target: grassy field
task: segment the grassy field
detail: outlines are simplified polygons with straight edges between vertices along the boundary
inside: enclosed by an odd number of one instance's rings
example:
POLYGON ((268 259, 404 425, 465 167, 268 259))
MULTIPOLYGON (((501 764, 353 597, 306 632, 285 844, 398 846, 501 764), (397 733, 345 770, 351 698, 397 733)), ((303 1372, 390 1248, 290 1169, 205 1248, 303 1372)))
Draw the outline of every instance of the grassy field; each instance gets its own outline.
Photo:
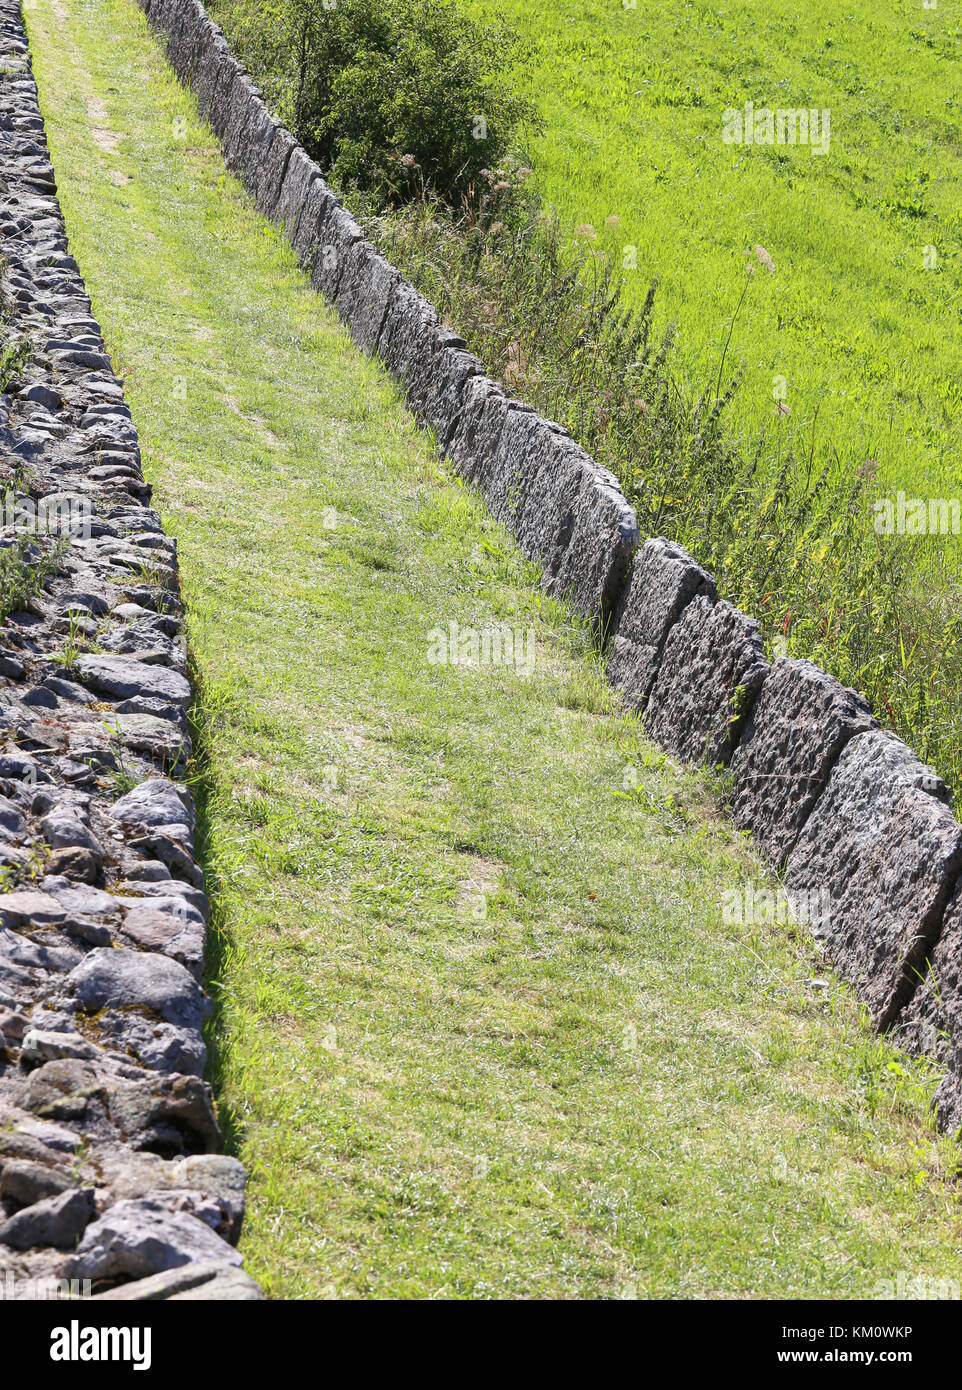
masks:
POLYGON ((196 781, 215 922, 213 1072, 223 1124, 253 1178, 242 1249, 273 1297, 867 1297, 899 1273, 962 1279, 956 1147, 936 1137, 928 1109, 932 1078, 869 1034, 855 1006, 792 926, 725 923, 722 896, 761 876, 747 845, 717 817, 713 786, 679 774, 617 709, 583 633, 538 592, 512 545, 438 461, 379 367, 362 359, 232 178, 131 0, 28 0, 26 16, 68 230, 129 398, 164 521, 179 540, 198 683, 196 781), (452 620, 475 629, 504 621, 534 643, 533 669, 432 663, 431 645, 452 620))
MULTIPOLYGON (((637 268, 625 271, 629 288, 640 298, 658 276, 661 321, 676 320, 688 373, 698 387, 714 381, 730 319, 744 285, 745 252, 762 245, 776 270, 756 274, 734 330, 726 365, 742 364, 746 376, 732 416, 747 436, 772 423, 776 390, 792 412, 788 423, 807 442, 817 406, 817 455, 834 450, 853 467, 878 461, 878 495, 960 496, 962 392, 962 102, 956 77, 962 52, 962 3, 944 0, 927 10, 920 0, 854 0, 842 12, 827 0, 806 5, 774 0, 761 12, 750 0, 664 4, 610 0, 462 0, 468 11, 515 28, 530 46, 515 80, 535 98, 545 126, 529 147, 538 188, 617 265, 635 248, 637 268), (722 140, 723 112, 758 108, 829 110, 831 140, 823 155, 809 146, 727 144, 722 140)), ((960 557, 962 540, 935 541, 960 557)))

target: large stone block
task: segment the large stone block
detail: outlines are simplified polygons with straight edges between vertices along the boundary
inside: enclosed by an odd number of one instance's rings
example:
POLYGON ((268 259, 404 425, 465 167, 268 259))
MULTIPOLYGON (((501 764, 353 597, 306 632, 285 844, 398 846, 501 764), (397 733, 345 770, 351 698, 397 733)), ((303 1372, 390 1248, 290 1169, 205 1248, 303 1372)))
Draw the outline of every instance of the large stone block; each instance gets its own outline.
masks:
POLYGON ((788 859, 785 879, 791 893, 819 894, 826 905, 822 931, 839 973, 855 987, 878 1028, 888 1027, 910 995, 937 936, 949 896, 962 866, 962 830, 945 803, 946 790, 940 779, 894 736, 879 729, 855 735, 845 746, 788 859))
POLYGON ((259 101, 251 112, 244 139, 235 161, 235 167, 252 197, 257 197, 265 165, 277 128, 277 124, 263 101, 259 101))
POLYGON ((895 1028, 896 1040, 912 1052, 933 1057, 946 1068, 946 1074, 936 1093, 935 1101, 941 1127, 953 1132, 962 1127, 962 884, 956 890, 946 910, 939 938, 919 967, 914 991, 898 1018, 895 1028))
POLYGON ((440 326, 435 309, 416 289, 404 280, 399 280, 390 297, 378 346, 378 352, 387 369, 403 388, 409 404, 416 413, 428 387, 429 360, 441 345, 440 326))
POLYGON ((465 478, 481 486, 492 465, 500 440, 500 436, 509 407, 509 399, 499 385, 484 376, 477 376, 467 380, 462 394, 459 411, 445 443, 445 452, 465 478))
POLYGON ((713 603, 703 595, 692 600, 669 632, 646 712, 646 726, 651 736, 670 752, 688 763, 713 765, 729 763, 741 729, 769 669, 757 623, 726 602, 713 603))
MULTIPOLYGON (((322 289, 329 297, 333 291, 339 313, 349 327, 354 341, 369 355, 375 352, 382 330, 390 297, 400 278, 399 272, 365 240, 354 240, 341 250, 343 261, 342 272, 332 291, 322 289)), ((344 229, 336 226, 340 218, 335 218, 331 228, 344 241, 344 229)), ((319 269, 319 278, 326 275, 323 265, 319 269)))
POLYGON ((751 833, 775 866, 782 867, 842 750, 852 737, 877 726, 865 700, 807 661, 782 658, 776 661, 745 727, 731 764, 734 777, 732 813, 737 826, 751 833))
POLYGON ((356 274, 355 248, 363 238, 362 230, 348 212, 339 204, 326 183, 322 183, 323 200, 318 202, 319 193, 317 184, 312 187, 313 197, 305 209, 306 231, 303 218, 298 235, 300 248, 299 257, 309 271, 315 290, 330 302, 336 302, 345 274, 356 274))
POLYGON ((203 8, 197 0, 187 0, 182 7, 178 24, 172 33, 169 48, 171 62, 180 81, 186 85, 190 84, 192 69, 198 46, 201 42, 209 25, 203 8))
POLYGON ((716 592, 713 579, 682 547, 662 538, 652 538, 645 541, 635 555, 631 571, 614 615, 607 656, 607 671, 610 682, 623 693, 624 703, 631 709, 644 709, 658 670, 668 633, 690 601, 701 594, 714 601, 716 592))
POLYGON ((246 76, 245 70, 227 50, 219 65, 216 88, 212 96, 209 118, 211 128, 217 137, 223 142, 227 131, 227 124, 230 114, 234 84, 246 76))
POLYGON ((511 412, 502 431, 499 454, 503 467, 496 475, 498 495, 504 497, 505 487, 514 513, 513 525, 524 553, 544 566, 542 582, 549 592, 568 599, 581 614, 597 625, 606 621, 620 594, 633 551, 639 539, 637 523, 613 476, 593 461, 560 426, 537 415, 511 412))
POLYGON ((175 31, 181 19, 187 0, 157 0, 152 6, 150 15, 151 21, 155 28, 159 30, 161 39, 167 44, 175 31))
POLYGON ((257 205, 264 216, 273 221, 278 221, 277 207, 290 156, 298 146, 290 132, 283 126, 275 125, 275 130, 265 154, 263 166, 257 187, 256 198, 257 205))
POLYGON ((430 385, 423 403, 424 420, 435 432, 439 447, 443 450, 459 418, 465 391, 469 381, 483 374, 483 367, 479 359, 463 348, 445 341, 438 349, 432 363, 430 385))
POLYGON ((227 44, 217 26, 212 24, 200 42, 194 64, 192 79, 192 84, 197 98, 199 113, 204 120, 210 123, 212 106, 215 99, 223 65, 228 56, 227 44))
POLYGON ((275 211, 275 219, 283 228, 289 242, 294 245, 299 221, 304 210, 311 184, 320 179, 321 175, 319 168, 306 154, 300 146, 295 146, 288 160, 275 211))
POLYGON ((224 158, 229 169, 236 174, 242 173, 244 152, 247 146, 249 128, 264 107, 259 90, 247 75, 243 75, 236 78, 231 89, 227 123, 223 139, 224 158))

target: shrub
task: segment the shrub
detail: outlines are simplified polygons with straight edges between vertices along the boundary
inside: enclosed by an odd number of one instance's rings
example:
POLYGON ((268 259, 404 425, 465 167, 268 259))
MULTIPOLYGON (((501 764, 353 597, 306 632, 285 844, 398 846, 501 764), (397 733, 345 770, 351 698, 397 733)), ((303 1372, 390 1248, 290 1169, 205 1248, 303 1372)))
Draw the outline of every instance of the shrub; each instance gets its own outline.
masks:
POLYGON ((453 0, 290 0, 224 0, 224 18, 247 65, 264 80, 274 107, 310 153, 338 185, 359 188, 395 204, 425 184, 443 198, 459 202, 477 181, 481 169, 498 162, 508 152, 524 119, 533 120, 530 104, 513 95, 500 75, 518 46, 503 30, 470 20, 453 0))

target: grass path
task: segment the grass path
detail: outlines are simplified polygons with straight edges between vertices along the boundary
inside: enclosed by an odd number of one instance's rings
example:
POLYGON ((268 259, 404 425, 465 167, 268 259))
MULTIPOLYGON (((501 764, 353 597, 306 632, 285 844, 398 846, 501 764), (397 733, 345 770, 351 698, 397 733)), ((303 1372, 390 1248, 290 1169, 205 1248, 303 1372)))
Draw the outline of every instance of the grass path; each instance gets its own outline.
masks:
POLYGON ((197 714, 206 754, 197 768, 216 911, 216 1075, 225 1127, 253 1174, 243 1246, 251 1269, 275 1296, 862 1296, 901 1270, 934 1278, 962 1276, 958 1198, 948 1175, 956 1150, 935 1138, 926 1108, 931 1082, 867 1033, 845 991, 806 985, 818 965, 793 929, 725 925, 721 895, 758 871, 747 846, 714 816, 711 788, 674 770, 615 708, 582 633, 537 590, 507 539, 437 461, 378 366, 362 359, 231 177, 131 0, 32 0, 26 16, 68 229, 132 406, 158 502, 180 545, 202 700, 197 714), (478 627, 500 620, 534 635, 535 672, 431 664, 428 633, 453 621, 478 627))

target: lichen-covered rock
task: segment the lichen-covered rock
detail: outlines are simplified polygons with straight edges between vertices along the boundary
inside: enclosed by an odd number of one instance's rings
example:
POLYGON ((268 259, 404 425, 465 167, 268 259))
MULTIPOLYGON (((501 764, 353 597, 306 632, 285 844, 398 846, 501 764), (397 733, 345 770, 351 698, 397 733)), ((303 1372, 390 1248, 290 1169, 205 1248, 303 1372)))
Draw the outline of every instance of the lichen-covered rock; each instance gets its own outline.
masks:
POLYGON ((133 950, 93 948, 66 978, 64 988, 86 1012, 92 1013, 105 1008, 122 1009, 148 1009, 170 1024, 199 1031, 211 1010, 210 1002, 200 989, 193 977, 180 963, 164 955, 133 950))
POLYGON ((716 593, 713 579, 682 547, 662 538, 652 538, 645 541, 636 552, 628 579, 613 617, 606 659, 608 678, 622 692, 625 705, 640 711, 646 704, 657 673, 667 636, 689 602, 700 595, 714 601, 716 593))
POLYGON ((323 264, 315 266, 313 281, 315 288, 334 300, 341 316, 348 325, 354 340, 363 351, 370 355, 376 351, 391 295, 400 277, 398 272, 369 242, 353 238, 353 230, 331 226, 331 238, 322 238, 319 251, 322 263, 330 247, 340 259, 339 274, 329 273, 323 264))
POLYGON ((675 756, 690 764, 728 765, 740 733, 769 670, 758 625, 725 601, 714 603, 706 596, 693 598, 669 632, 646 712, 647 733, 675 756))
POLYGON ((778 868, 784 864, 840 753, 852 737, 877 726, 866 701, 807 661, 782 658, 776 660, 745 726, 731 765, 734 781, 732 812, 737 827, 751 831, 760 848, 778 868))
POLYGON ((951 890, 962 867, 962 830, 942 800, 927 789, 939 781, 904 744, 886 732, 875 730, 856 735, 844 748, 823 792, 802 829, 785 867, 789 889, 826 895, 831 902, 825 940, 839 974, 856 986, 877 1028, 888 1026, 908 997, 937 935, 951 890))

